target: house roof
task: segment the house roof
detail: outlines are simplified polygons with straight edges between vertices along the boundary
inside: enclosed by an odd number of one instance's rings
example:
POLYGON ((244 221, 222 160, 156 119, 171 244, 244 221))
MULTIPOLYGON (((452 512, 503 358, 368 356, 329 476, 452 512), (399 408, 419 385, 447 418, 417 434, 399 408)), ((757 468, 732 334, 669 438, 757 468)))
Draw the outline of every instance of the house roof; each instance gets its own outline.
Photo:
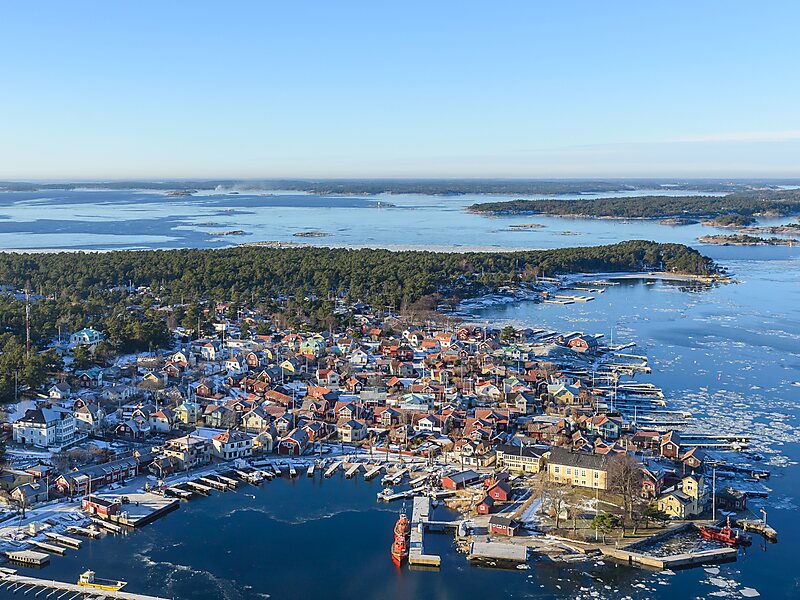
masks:
POLYGON ((562 448, 552 448, 548 462, 552 464, 582 468, 601 470, 606 470, 608 467, 609 458, 605 455, 590 454, 582 452, 575 452, 562 448))

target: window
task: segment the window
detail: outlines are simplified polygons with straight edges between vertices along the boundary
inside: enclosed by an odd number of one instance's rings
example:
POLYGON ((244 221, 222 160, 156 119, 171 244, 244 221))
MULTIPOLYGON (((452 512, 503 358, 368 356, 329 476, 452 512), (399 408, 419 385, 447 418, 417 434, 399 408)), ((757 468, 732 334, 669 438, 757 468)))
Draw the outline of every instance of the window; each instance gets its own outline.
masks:
POLYGON ((560 467, 558 466, 554 466, 553 468, 555 473, 559 473, 560 471, 560 467))

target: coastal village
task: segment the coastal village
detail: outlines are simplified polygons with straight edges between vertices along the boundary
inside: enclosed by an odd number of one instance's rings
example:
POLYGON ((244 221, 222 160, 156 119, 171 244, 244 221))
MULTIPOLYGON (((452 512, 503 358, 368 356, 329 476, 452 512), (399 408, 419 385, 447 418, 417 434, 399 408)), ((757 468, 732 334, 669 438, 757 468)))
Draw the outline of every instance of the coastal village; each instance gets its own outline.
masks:
MULTIPOLYGON (((0 478, 0 547, 8 561, 0 585, 22 585, 26 577, 16 574, 13 565, 45 565, 52 556, 78 550, 83 540, 139 527, 193 499, 245 485, 265 485, 274 477, 382 477, 376 500, 412 506, 411 514, 400 519, 391 553, 398 565, 438 567, 440 557, 424 552, 425 533, 452 529, 456 546, 477 564, 526 568, 533 555, 576 562, 600 554, 627 564, 668 569, 737 559, 737 547, 752 541, 743 529, 776 541, 777 534, 749 501, 766 493, 756 485, 770 473, 727 458, 748 455, 748 437, 722 431, 701 434, 688 427, 691 415, 674 411, 660 389, 635 377, 650 372, 647 356, 637 355, 633 343, 614 345, 599 334, 510 327, 494 328, 435 313, 423 319, 377 311, 364 304, 337 301, 336 312, 350 325, 332 330, 282 326, 255 310, 223 303, 205 306, 205 315, 214 321, 213 335, 175 327, 171 349, 93 360, 105 333, 87 326, 54 346, 64 358, 65 370, 44 389, 19 390, 19 403, 4 417, 5 461, 0 478), (667 555, 659 549, 659 541, 684 536, 690 549, 667 555), (73 356, 88 353, 91 365, 77 368, 73 356)), ((130 295, 151 295, 143 287, 130 295)), ((392 536, 387 530, 387 561, 392 536)))

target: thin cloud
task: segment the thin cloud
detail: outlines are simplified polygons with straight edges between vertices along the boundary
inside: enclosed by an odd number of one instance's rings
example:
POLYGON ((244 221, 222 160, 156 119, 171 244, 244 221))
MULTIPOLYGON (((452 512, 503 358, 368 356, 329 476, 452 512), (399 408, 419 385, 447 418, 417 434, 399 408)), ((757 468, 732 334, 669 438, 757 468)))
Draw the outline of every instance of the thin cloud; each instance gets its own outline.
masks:
POLYGON ((800 140, 800 130, 787 130, 783 131, 761 132, 738 132, 690 136, 686 136, 669 140, 674 143, 692 143, 715 142, 770 142, 800 140))

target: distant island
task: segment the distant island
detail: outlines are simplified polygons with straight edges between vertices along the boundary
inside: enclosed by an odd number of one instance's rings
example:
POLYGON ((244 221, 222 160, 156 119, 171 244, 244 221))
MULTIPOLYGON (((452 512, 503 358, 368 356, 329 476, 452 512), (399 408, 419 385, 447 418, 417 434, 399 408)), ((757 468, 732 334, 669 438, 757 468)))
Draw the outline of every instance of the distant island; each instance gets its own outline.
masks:
POLYGON ((315 231, 303 231, 294 233, 292 237, 329 237, 333 235, 333 234, 327 232, 319 231, 313 230, 315 231))
POLYGON ((699 237, 698 241, 703 244, 748 246, 762 246, 767 245, 771 246, 782 245, 792 245, 797 241, 787 238, 769 237, 769 238, 744 234, 731 234, 727 235, 708 235, 699 237))
POLYGON ((551 195, 608 193, 641 190, 687 190, 699 192, 738 192, 756 189, 776 189, 781 185, 798 185, 798 180, 723 180, 705 179, 685 180, 663 179, 618 179, 604 180, 552 179, 398 179, 293 179, 211 180, 115 181, 43 183, 39 182, 0 181, 0 191, 22 191, 92 189, 103 190, 158 190, 174 196, 187 195, 186 191, 214 191, 221 194, 246 192, 256 193, 272 190, 298 191, 326 195, 422 194, 426 195, 455 196, 471 194, 518 195, 551 195))
POLYGON ((775 217, 800 214, 800 190, 753 190, 733 193, 723 196, 655 196, 651 195, 627 197, 572 199, 522 199, 510 201, 477 203, 467 207, 470 212, 488 215, 547 215, 554 216, 635 219, 711 219, 714 225, 731 226, 747 225, 755 221, 755 217, 775 217))

